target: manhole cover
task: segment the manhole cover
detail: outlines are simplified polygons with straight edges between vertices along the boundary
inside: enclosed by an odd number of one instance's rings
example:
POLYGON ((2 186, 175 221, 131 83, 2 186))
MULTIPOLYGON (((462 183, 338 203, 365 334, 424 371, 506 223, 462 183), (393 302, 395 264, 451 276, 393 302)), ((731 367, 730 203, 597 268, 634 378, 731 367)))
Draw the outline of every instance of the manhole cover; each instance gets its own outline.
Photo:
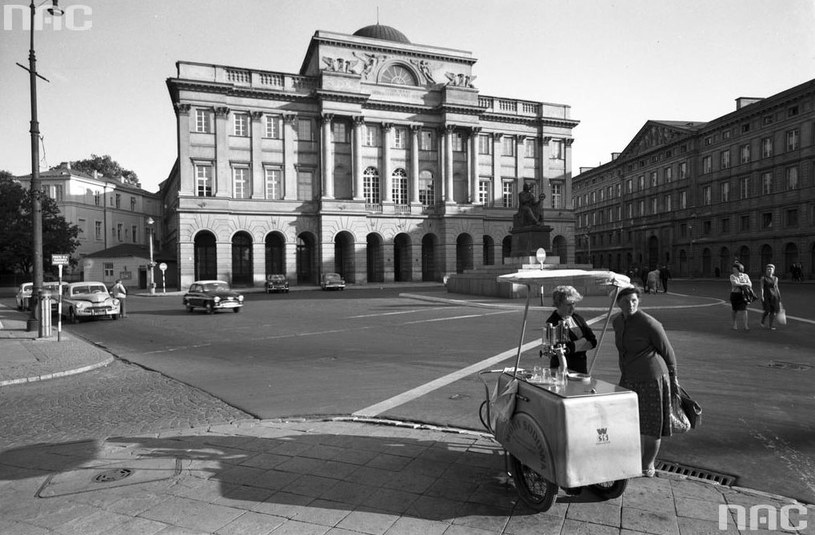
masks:
POLYGON ((782 361, 770 361, 768 367, 772 368, 783 369, 787 369, 797 371, 805 371, 810 369, 812 367, 810 365, 798 363, 782 361))
POLYGON ((128 468, 119 468, 99 473, 93 477, 93 481, 97 483, 106 483, 118 481, 126 478, 132 475, 134 471, 128 468))

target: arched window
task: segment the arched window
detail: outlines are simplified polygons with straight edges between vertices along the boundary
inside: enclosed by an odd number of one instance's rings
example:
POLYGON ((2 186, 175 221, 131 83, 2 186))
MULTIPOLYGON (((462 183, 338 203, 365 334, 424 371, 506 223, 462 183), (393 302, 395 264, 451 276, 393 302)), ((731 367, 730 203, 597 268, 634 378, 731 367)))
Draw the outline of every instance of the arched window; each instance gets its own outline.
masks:
POLYGON ((377 168, 371 166, 366 168, 363 174, 363 190, 366 203, 373 204, 377 204, 381 203, 381 199, 379 175, 377 168))

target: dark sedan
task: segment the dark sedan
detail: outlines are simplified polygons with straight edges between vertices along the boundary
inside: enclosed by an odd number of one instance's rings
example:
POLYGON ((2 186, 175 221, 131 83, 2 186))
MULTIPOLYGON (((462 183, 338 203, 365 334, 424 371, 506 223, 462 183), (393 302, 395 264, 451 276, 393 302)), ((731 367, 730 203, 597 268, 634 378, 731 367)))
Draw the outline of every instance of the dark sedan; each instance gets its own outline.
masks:
POLYGON ((188 312, 192 312, 195 308, 203 308, 208 314, 212 314, 215 310, 226 309, 231 309, 235 313, 239 312, 244 302, 244 296, 235 290, 232 290, 227 282, 215 280, 203 280, 192 283, 189 290, 183 297, 183 303, 188 312))
POLYGON ((267 280, 265 283, 265 289, 266 293, 279 292, 289 293, 289 283, 285 275, 281 274, 271 274, 273 275, 268 275, 267 280))

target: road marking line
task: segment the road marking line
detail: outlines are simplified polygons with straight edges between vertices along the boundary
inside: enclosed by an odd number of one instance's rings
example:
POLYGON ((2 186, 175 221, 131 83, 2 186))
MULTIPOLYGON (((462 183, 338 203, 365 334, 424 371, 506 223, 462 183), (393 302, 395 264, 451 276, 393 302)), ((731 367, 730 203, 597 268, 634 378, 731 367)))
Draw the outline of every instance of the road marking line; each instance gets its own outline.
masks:
POLYGON ((410 313, 423 312, 433 310, 447 310, 455 308, 463 308, 460 306, 447 306, 443 307, 436 307, 403 311, 381 313, 352 316, 349 317, 349 319, 354 319, 374 317, 393 315, 410 314, 410 313))
POLYGON ((444 321, 453 320, 473 318, 480 317, 489 316, 497 314, 504 314, 516 311, 501 311, 499 312, 488 313, 482 314, 475 314, 459 316, 443 318, 438 318, 423 320, 419 320, 402 323, 402 325, 409 325, 423 323, 444 321))

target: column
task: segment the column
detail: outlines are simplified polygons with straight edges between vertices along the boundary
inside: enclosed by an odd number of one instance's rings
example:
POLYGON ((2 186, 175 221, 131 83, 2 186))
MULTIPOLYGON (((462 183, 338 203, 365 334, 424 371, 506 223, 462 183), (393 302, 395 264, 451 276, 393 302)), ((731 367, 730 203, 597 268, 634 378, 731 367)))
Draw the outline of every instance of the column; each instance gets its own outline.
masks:
POLYGON ((384 176, 384 183, 383 202, 388 203, 393 203, 393 180, 391 167, 391 146, 392 124, 384 122, 381 126, 382 137, 382 172, 384 176))
POLYGON ((410 128, 411 135, 410 142, 410 159, 411 163, 410 168, 410 177, 411 181, 410 196, 410 202, 419 203, 419 175, 420 171, 419 166, 419 133, 421 128, 420 125, 411 125, 410 128))
POLYGON ((455 203, 454 194, 453 161, 453 136, 455 129, 455 125, 446 125, 444 129, 444 155, 443 162, 445 189, 444 195, 445 203, 455 203))
POLYGON ((499 207, 503 206, 502 199, 503 193, 502 184, 501 167, 500 163, 501 157, 501 141, 503 134, 499 133, 493 134, 493 149, 492 153, 493 181, 492 187, 493 205, 499 207))
POLYGON ((251 114, 251 171, 250 198, 255 199, 261 199, 265 197, 265 180, 264 171, 262 163, 262 149, 261 145, 262 131, 261 119, 264 113, 254 110, 251 114))
POLYGON ((196 187, 194 173, 191 167, 190 154, 190 134, 191 128, 189 114, 191 107, 189 104, 182 104, 178 103, 175 105, 177 117, 178 145, 178 150, 179 166, 178 170, 179 176, 179 192, 183 195, 187 194, 191 195, 195 195, 196 187))
POLYGON ((362 139, 364 124, 364 117, 360 116, 353 117, 353 138, 352 142, 353 162, 353 175, 354 187, 353 198, 356 200, 364 200, 363 174, 362 163, 362 139))
POLYGON ((545 202, 545 207, 551 208, 552 204, 552 196, 551 185, 549 179, 548 166, 550 159, 551 152, 550 147, 550 142, 553 138, 549 136, 543 136, 541 139, 541 161, 540 165, 541 171, 541 191, 547 195, 547 198, 545 202))
MULTIPOLYGON (((521 186, 524 182, 524 177, 525 171, 524 167, 525 151, 524 143, 526 139, 522 136, 515 136, 515 172, 519 185, 519 192, 521 186)), ((536 189, 535 194, 540 193, 540 189, 536 189)))
POLYGON ((333 114, 322 114, 321 118, 322 138, 322 166, 323 188, 323 197, 327 199, 334 199, 334 159, 332 139, 332 128, 333 114))
POLYGON ((572 204, 567 205, 567 201, 571 202, 572 191, 571 168, 572 162, 572 145, 575 139, 571 138, 564 139, 564 183, 562 197, 563 209, 572 204))
POLYGON ((468 196, 470 204, 476 202, 478 193, 479 177, 479 164, 478 141, 481 127, 473 127, 470 133, 468 169, 468 196))
POLYGON ((287 113, 283 115, 283 147, 284 151, 283 162, 283 176, 284 200, 297 200, 297 180, 295 163, 295 143, 296 143, 294 126, 296 118, 296 115, 292 113, 287 113))
POLYGON ((216 107, 216 124, 215 128, 216 132, 216 157, 215 174, 213 188, 215 197, 231 197, 231 171, 229 159, 229 121, 228 123, 230 109, 227 107, 216 107))

